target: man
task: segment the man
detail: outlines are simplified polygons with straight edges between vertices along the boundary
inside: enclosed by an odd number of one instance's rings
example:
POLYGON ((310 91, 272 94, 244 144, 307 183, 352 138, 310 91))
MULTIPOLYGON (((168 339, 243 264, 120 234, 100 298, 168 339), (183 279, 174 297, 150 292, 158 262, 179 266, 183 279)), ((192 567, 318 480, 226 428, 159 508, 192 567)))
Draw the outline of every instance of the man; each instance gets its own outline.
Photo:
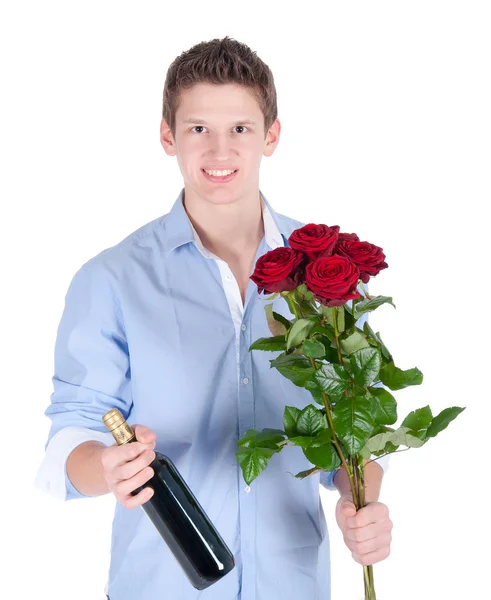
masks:
MULTIPOLYGON (((330 599, 329 538, 319 494, 319 484, 341 491, 335 516, 356 562, 372 565, 389 555, 391 523, 386 506, 378 501, 383 469, 374 461, 366 467, 366 505, 356 515, 345 471, 317 474, 300 481, 289 474, 312 467, 299 448, 287 447, 274 456, 263 473, 247 487, 235 457, 237 441, 248 429, 281 428, 284 404, 302 408, 313 401, 311 395, 270 368, 268 353, 247 351, 253 340, 269 336, 263 301, 250 277, 258 258, 276 246, 287 246, 288 235, 305 224, 275 212, 258 187, 261 156, 271 156, 279 142, 281 126, 277 117, 276 96, 271 70, 246 46, 228 38, 199 44, 177 58, 169 68, 165 82, 161 142, 167 155, 176 157, 185 183, 170 212, 140 228, 118 244, 100 253, 80 268, 70 284, 56 342, 54 390, 46 415, 53 420, 37 484, 66 500, 111 493, 116 497, 108 588, 110 600, 208 599, 247 600, 302 597, 330 599), (143 510, 132 510, 150 499, 145 490, 133 497, 130 492, 150 479, 155 447, 173 461, 235 556, 236 569, 202 592, 193 588, 143 510), (138 442, 118 447, 102 422, 102 415, 115 406, 134 428, 138 442)), ((277 297, 273 310, 292 318, 285 301, 277 297)))

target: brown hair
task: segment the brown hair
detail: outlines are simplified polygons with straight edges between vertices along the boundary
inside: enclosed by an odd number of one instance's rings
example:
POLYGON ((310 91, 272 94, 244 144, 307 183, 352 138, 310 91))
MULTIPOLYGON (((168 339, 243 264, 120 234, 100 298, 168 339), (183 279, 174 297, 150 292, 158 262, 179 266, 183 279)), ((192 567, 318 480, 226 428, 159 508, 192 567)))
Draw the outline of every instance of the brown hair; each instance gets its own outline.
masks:
POLYGON ((174 137, 176 128, 175 117, 180 101, 182 91, 189 88, 198 83, 224 84, 231 83, 239 84, 251 89, 259 105, 264 116, 265 136, 277 117, 277 98, 273 75, 269 67, 246 45, 226 36, 225 38, 198 43, 177 57, 168 68, 163 93, 163 105, 162 116, 169 126, 174 137))

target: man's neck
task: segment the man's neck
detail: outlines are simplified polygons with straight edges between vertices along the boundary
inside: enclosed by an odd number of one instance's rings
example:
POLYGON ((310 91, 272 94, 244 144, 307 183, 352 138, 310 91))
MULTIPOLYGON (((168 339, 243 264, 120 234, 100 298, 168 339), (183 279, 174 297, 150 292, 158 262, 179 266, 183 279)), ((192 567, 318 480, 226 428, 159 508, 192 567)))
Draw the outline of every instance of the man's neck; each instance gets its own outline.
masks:
POLYGON ((249 260, 250 254, 255 255, 258 246, 265 234, 264 229, 262 210, 262 201, 258 190, 256 200, 245 197, 239 201, 225 205, 213 205, 194 198, 192 194, 184 194, 183 203, 186 212, 204 247, 227 262, 231 261, 249 260))

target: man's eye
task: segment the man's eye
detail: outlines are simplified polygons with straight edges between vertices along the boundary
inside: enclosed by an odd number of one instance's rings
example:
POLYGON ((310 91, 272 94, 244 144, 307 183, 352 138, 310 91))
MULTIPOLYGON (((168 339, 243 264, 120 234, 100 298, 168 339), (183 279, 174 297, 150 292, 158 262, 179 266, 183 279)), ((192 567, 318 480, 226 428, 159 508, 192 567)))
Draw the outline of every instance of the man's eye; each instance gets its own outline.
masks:
MULTIPOLYGON (((195 126, 191 128, 191 131, 193 131, 193 130, 198 128, 203 129, 203 126, 195 126)), ((240 125, 233 127, 236 128, 248 129, 247 127, 240 125)))

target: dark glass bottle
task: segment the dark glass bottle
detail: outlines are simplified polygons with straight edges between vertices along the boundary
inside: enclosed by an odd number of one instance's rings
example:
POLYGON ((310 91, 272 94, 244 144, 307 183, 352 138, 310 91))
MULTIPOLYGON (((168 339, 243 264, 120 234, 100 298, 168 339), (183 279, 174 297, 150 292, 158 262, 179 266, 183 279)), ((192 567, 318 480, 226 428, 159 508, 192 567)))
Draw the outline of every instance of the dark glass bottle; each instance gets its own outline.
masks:
MULTIPOLYGON (((155 452, 156 456, 150 465, 155 472, 152 478, 132 492, 134 496, 147 487, 153 488, 154 493, 150 499, 141 506, 155 526, 170 549, 191 583, 195 588, 201 590, 207 588, 230 572, 235 566, 234 556, 199 503, 171 460, 159 452, 155 452)), ((136 436, 118 409, 112 409, 103 416, 103 421, 119 445, 136 441, 136 436)))

